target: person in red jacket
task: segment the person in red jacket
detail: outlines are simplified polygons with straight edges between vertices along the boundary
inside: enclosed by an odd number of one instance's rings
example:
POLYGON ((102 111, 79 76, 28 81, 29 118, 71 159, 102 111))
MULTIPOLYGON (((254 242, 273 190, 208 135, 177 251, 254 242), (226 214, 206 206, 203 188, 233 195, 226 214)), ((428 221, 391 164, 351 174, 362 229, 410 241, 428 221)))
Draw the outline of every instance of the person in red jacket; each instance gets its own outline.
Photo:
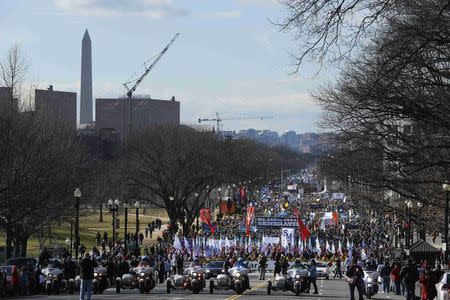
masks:
POLYGON ((401 279, 400 275, 401 269, 399 262, 395 263, 393 270, 391 272, 391 278, 393 282, 394 280, 396 290, 395 293, 397 295, 401 295, 400 288, 401 279))

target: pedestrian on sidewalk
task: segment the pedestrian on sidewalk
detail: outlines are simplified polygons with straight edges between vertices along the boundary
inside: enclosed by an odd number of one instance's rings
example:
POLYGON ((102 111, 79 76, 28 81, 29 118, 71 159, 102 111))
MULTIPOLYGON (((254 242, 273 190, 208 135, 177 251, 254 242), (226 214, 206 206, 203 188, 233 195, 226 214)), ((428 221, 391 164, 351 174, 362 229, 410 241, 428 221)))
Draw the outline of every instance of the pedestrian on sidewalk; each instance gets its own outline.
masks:
POLYGON ((389 262, 387 261, 385 261, 380 271, 380 275, 382 279, 383 291, 385 293, 389 293, 390 287, 390 276, 391 272, 390 271, 389 262))
POLYGON ((80 264, 81 270, 80 276, 81 280, 80 295, 80 300, 84 300, 86 295, 87 300, 91 300, 92 288, 92 283, 94 276, 94 268, 98 265, 95 261, 91 259, 89 253, 85 253, 85 255, 80 264))

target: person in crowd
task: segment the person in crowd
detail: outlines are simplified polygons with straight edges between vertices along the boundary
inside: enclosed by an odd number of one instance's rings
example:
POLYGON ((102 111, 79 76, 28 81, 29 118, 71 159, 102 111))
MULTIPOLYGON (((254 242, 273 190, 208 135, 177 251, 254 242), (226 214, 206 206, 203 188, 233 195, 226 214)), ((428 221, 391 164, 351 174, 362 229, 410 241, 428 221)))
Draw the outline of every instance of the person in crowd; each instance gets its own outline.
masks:
POLYGON ((101 245, 101 235, 99 231, 98 230, 96 237, 96 245, 99 246, 101 245))
POLYGON ((85 296, 87 300, 91 300, 92 288, 92 281, 94 277, 94 269, 97 265, 97 263, 92 259, 90 257, 89 253, 85 253, 85 255, 80 264, 81 271, 80 274, 81 281, 80 294, 80 300, 84 300, 85 296))
POLYGON ((281 261, 281 257, 277 256, 275 260, 274 267, 274 279, 275 279, 277 275, 281 275, 282 269, 281 261))
POLYGON ((259 280, 265 280, 265 276, 267 264, 267 258, 265 254, 263 253, 261 253, 258 260, 259 270, 260 273, 259 280))
POLYGON ((341 279, 342 278, 341 261, 340 257, 338 256, 335 261, 335 273, 333 278, 339 277, 337 278, 341 279))
POLYGON ((357 260, 356 258, 352 260, 352 264, 349 269, 346 273, 347 281, 349 283, 350 293, 350 298, 351 300, 355 300, 355 288, 358 290, 359 300, 363 300, 365 298, 363 297, 364 291, 364 283, 363 279, 364 275, 363 269, 357 264, 357 260))
POLYGON ((400 274, 401 270, 400 263, 396 262, 394 265, 394 267, 391 272, 391 278, 395 285, 395 294, 397 295, 401 295, 401 283, 402 277, 401 279, 400 274))
POLYGON ((29 295, 30 291, 29 289, 30 287, 30 280, 29 275, 27 271, 25 266, 23 266, 20 271, 20 280, 19 278, 20 294, 23 295, 29 295))
POLYGON ((380 274, 382 280, 383 292, 384 293, 389 293, 390 287, 390 275, 391 273, 388 261, 385 261, 383 266, 381 267, 380 274))
POLYGON ((310 265, 308 269, 308 288, 307 293, 311 293, 310 292, 311 283, 314 287, 314 294, 318 294, 318 290, 316 282, 317 276, 316 263, 314 259, 312 259, 310 265))
POLYGON ((415 285, 416 283, 419 279, 419 273, 417 267, 412 259, 408 259, 407 265, 402 268, 400 275, 401 278, 404 279, 406 287, 406 300, 415 300, 415 285))

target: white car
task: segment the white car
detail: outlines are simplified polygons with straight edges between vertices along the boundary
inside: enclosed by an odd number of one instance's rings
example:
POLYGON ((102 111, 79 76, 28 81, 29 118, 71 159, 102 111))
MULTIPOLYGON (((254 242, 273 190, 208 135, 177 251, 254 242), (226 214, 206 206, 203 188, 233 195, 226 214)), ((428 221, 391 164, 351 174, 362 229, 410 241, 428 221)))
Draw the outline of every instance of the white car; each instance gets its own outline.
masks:
POLYGON ((439 281, 435 286, 437 291, 437 299, 440 300, 449 300, 450 298, 449 296, 450 292, 450 272, 448 272, 443 274, 439 281))
POLYGON ((330 273, 330 269, 328 265, 328 263, 324 262, 316 262, 316 270, 318 279, 320 277, 326 278, 324 279, 328 280, 329 279, 330 273))

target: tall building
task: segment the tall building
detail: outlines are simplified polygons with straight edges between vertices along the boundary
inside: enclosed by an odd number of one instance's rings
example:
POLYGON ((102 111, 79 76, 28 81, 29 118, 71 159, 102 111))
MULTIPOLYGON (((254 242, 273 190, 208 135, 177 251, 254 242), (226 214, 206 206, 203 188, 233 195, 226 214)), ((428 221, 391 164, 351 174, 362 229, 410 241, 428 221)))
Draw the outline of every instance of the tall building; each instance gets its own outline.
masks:
POLYGON ((93 104, 92 81, 92 60, 91 45, 91 41, 87 28, 82 40, 81 72, 80 104, 80 124, 90 123, 93 122, 93 104))
POLYGON ((288 131, 283 133, 282 137, 281 135, 281 140, 283 144, 289 147, 293 150, 298 151, 300 150, 300 138, 298 134, 294 131, 290 130, 288 131))
POLYGON ((147 98, 132 98, 130 102, 130 108, 128 105, 128 99, 124 98, 109 99, 105 98, 96 98, 96 120, 95 124, 97 132, 103 129, 113 129, 117 131, 122 141, 126 137, 128 131, 131 135, 139 130, 152 125, 169 124, 180 125, 180 102, 173 97, 171 100, 159 100, 147 98), (130 124, 128 124, 128 113, 130 116, 130 124))
POLYGON ((76 127, 76 104, 77 94, 73 92, 54 91, 52 85, 46 90, 35 89, 35 110, 43 113, 47 117, 51 119, 56 121, 65 123, 75 129, 76 127))

